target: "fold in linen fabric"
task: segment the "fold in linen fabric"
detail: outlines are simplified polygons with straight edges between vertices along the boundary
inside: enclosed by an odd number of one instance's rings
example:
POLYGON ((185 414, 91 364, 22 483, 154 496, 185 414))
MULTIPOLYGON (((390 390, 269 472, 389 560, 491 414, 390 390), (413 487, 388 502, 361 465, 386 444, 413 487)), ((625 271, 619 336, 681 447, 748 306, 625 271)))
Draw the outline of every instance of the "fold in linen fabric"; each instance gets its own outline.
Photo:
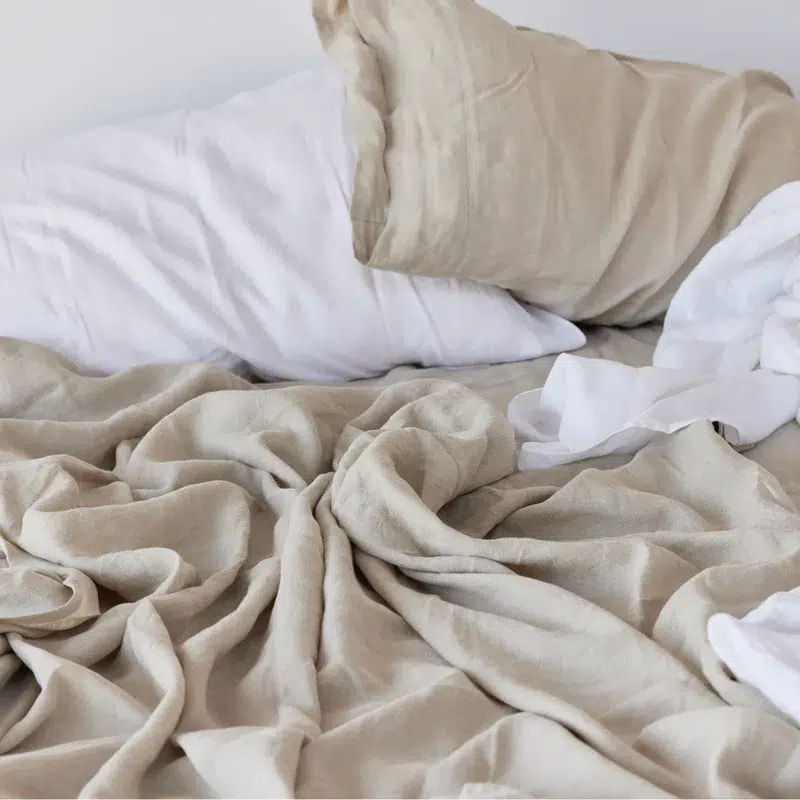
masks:
POLYGON ((80 377, 70 365, 38 347, 0 339, 0 543, 7 562, 0 574, 0 795, 111 797, 545 797, 792 796, 800 782, 800 733, 755 691, 732 680, 716 659, 704 633, 708 617, 792 587, 800 568, 800 517, 774 477, 738 454, 703 422, 649 444, 625 467, 605 471, 558 469, 516 473, 514 433, 502 411, 469 389, 447 381, 419 380, 381 388, 257 387, 209 367, 136 369, 104 380, 80 377))

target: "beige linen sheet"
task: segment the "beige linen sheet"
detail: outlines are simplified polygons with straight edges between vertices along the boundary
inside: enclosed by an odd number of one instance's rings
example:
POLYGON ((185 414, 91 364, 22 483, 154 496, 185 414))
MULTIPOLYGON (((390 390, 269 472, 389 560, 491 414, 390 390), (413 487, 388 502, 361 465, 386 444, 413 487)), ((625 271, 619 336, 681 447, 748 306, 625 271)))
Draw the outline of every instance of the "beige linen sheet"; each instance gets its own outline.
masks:
MULTIPOLYGON (((209 368, 145 368, 104 380, 83 378, 43 348, 0 340, 0 531, 7 561, 0 590, 0 796, 171 797, 512 797, 794 796, 800 786, 800 732, 753 692, 731 680, 705 641, 705 622, 713 611, 746 612, 774 591, 795 587, 800 573, 800 517, 777 479, 701 423, 649 447, 625 465, 514 474, 515 446, 502 407, 512 392, 543 381, 547 361, 396 382, 408 369, 369 386, 259 388, 209 368), (451 380, 462 378, 486 396, 451 380)), ((592 337, 589 353, 646 361, 650 342, 610 331, 592 337)))

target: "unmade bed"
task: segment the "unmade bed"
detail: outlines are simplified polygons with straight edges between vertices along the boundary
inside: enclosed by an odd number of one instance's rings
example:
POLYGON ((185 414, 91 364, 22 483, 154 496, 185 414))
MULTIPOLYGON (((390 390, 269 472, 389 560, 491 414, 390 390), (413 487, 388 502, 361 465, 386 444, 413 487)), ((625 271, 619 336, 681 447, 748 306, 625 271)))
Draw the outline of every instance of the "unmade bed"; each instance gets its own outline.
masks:
MULTIPOLYGON (((344 388, 304 385, 261 388, 210 367, 136 369, 108 379, 82 378, 47 350, 4 340, 0 365, 4 568, 0 783, 6 796, 637 796, 790 796, 800 783, 800 733, 757 693, 731 679, 707 643, 705 625, 713 612, 743 613, 769 593, 796 586, 800 535, 792 464, 799 433, 794 423, 748 454, 738 454, 704 422, 652 444, 633 458, 515 474, 515 441, 502 409, 511 394, 543 383, 549 360, 464 371, 399 370, 381 380, 344 388)), ((657 330, 592 332, 584 354, 646 364, 657 330)))
POLYGON ((0 9, 0 98, 6 112, 0 164, 0 797, 791 797, 800 795, 800 108, 791 93, 794 12, 739 0, 740 13, 684 14, 650 9, 702 39, 730 43, 730 51, 685 53, 630 0, 608 16, 624 34, 598 50, 548 31, 598 16, 579 0, 485 4, 536 27, 519 28, 471 0, 323 0, 275 2, 194 0, 190 16, 182 3, 70 0, 34 21, 33 0, 11 0, 0 9), (740 46, 725 31, 762 19, 769 55, 740 46), (295 49, 299 5, 320 66, 295 49), (77 128, 84 132, 35 145, 32 140, 77 128), (667 53, 695 58, 705 66, 659 60, 667 53), (45 88, 29 54, 53 73, 45 88))

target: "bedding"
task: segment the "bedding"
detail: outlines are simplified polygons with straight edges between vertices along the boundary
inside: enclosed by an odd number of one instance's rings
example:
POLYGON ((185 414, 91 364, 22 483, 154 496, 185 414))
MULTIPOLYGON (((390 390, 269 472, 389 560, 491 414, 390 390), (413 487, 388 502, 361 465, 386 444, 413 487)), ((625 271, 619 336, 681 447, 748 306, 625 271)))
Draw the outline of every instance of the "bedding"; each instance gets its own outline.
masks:
POLYGON ((715 246, 680 287, 666 315, 663 333, 656 347, 654 363, 664 367, 675 367, 719 374, 739 374, 761 367, 789 374, 800 374, 800 312, 797 301, 800 291, 800 224, 797 213, 800 208, 800 183, 794 181, 767 195, 733 232, 715 246))
MULTIPOLYGON (((41 309, 19 293, 8 301, 10 321, 31 326, 66 315, 77 332, 68 345, 35 333, 0 340, 0 794, 5 796, 164 797, 315 796, 472 797, 790 797, 800 783, 800 733, 785 702, 732 660, 715 631, 753 613, 771 595, 796 589, 800 558, 799 425, 792 419, 800 402, 800 379, 753 367, 784 347, 793 329, 793 233, 789 185, 767 199, 682 285, 662 327, 579 330, 546 310, 524 307, 496 286, 367 268, 353 258, 348 203, 356 157, 341 78, 329 67, 238 98, 225 107, 96 132, 50 146, 17 162, 0 192, 7 269, 50 291, 41 309), (584 429, 562 463, 520 472, 522 420, 508 410, 527 393, 561 387, 560 403, 582 403, 578 422, 610 429, 665 397, 635 383, 681 351, 711 359, 719 399, 730 403, 756 388, 781 413, 756 415, 765 439, 737 418, 684 414, 668 435, 644 436, 630 446, 593 449, 584 429), (464 369, 419 369, 405 362, 448 365, 525 357, 536 360, 464 369), (766 264, 758 304, 743 290, 766 264), (283 381, 256 385, 226 370, 232 368, 283 381), (606 371, 603 392, 573 378, 606 371), (164 364, 140 365, 157 344, 164 364)), ((704 388, 697 361, 678 361, 678 395, 704 388)), ((741 80, 768 105, 784 93, 768 77, 741 80)), ((546 435, 557 429, 556 402, 544 417, 546 435)), ((365 43, 337 34, 335 47, 365 43)), ((721 94, 741 84, 718 77, 721 94)))
POLYGON ((509 289, 519 297, 566 318, 602 324, 634 325, 663 315, 675 290, 707 251, 773 189, 800 178, 800 109, 787 86, 775 76, 760 71, 729 75, 694 66, 637 59, 585 48, 570 39, 512 26, 471 0, 314 0, 318 31, 328 54, 346 76, 358 155, 351 217, 356 256, 371 267, 420 274, 470 278, 509 289))
POLYGON ((148 363, 205 363, 266 379, 341 380, 374 376, 403 363, 452 366, 519 360, 583 345, 584 337, 574 326, 546 312, 519 304, 502 290, 468 281, 411 276, 366 269, 353 256, 348 209, 355 158, 342 81, 333 67, 324 67, 246 94, 211 110, 175 113, 160 118, 95 130, 33 149, 0 165, 0 334, 55 348, 88 374, 105 374, 148 363))
MULTIPOLYGON (((708 424, 698 423, 629 455, 518 474, 514 434, 503 413, 511 396, 542 385, 554 358, 464 371, 399 369, 382 378, 343 386, 255 385, 209 366, 140 368, 106 378, 86 378, 49 349, 0 339, 0 542, 3 547, 0 686, 0 790, 7 796, 482 796, 739 796, 790 797, 800 783, 800 733, 757 691, 732 679, 708 643, 705 624, 714 612, 744 614, 776 590, 795 588, 800 548, 800 519, 787 487, 754 460, 762 455, 794 480, 799 427, 792 422, 746 456, 735 452, 708 424)), ((593 331, 579 356, 648 364, 659 329, 593 331)))
POLYGON ((715 652, 738 681, 758 690, 796 725, 800 725, 800 661, 798 657, 798 644, 800 640, 800 589, 796 588, 790 591, 776 593, 740 619, 728 613, 718 613, 709 618, 708 629, 709 640, 715 652))
POLYGON ((519 468, 550 466, 610 452, 636 452, 648 441, 701 420, 713 421, 728 442, 739 447, 752 446, 792 419, 800 419, 800 273, 797 266, 800 255, 800 183, 792 182, 767 195, 730 235, 717 244, 679 288, 667 312, 663 332, 655 348, 652 367, 633 367, 609 361, 593 361, 564 354, 556 362, 542 390, 526 392, 513 399, 508 416, 523 441, 519 468))
POLYGON ((800 380, 795 376, 761 370, 735 375, 717 375, 656 367, 633 367, 611 361, 562 356, 556 362, 543 388, 521 394, 513 399, 508 408, 508 417, 521 443, 519 469, 547 468, 611 453, 635 454, 650 442, 702 420, 714 423, 719 433, 732 446, 745 449, 761 441, 798 415, 800 407, 800 380))
MULTIPOLYGON (((612 361, 565 355, 557 359, 542 390, 526 391, 511 400, 507 416, 521 442, 519 469, 541 468, 612 453, 635 454, 648 444, 700 421, 713 422, 716 430, 729 444, 747 449, 791 421, 800 421, 800 342, 798 301, 800 278, 797 267, 800 250, 800 182, 785 185, 765 198, 733 233, 714 247, 678 290, 669 307, 662 332, 654 350, 652 367, 628 366, 612 361)), ((799 588, 774 593, 741 618, 723 611, 712 614, 707 623, 708 639, 716 655, 740 684, 757 689, 794 723, 800 721, 800 662, 795 654, 800 637, 799 588)))

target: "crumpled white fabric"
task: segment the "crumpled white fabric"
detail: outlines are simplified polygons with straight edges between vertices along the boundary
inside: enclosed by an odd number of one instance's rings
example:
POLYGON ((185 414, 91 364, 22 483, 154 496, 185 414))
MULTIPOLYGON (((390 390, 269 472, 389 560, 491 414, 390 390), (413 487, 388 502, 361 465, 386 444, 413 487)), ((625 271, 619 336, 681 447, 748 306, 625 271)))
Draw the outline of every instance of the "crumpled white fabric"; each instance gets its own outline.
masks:
POLYGON ((612 362, 565 355, 559 356, 543 389, 518 395, 509 405, 508 416, 521 443, 519 469, 545 468, 600 455, 635 453, 653 439, 704 419, 719 424, 721 433, 734 447, 754 446, 800 412, 800 182, 785 185, 766 197, 731 234, 714 247, 682 284, 669 307, 651 367, 634 368, 612 362))
POLYGON ((708 637, 713 649, 739 682, 757 689, 794 722, 800 726, 800 588, 791 591, 776 593, 741 619, 723 613, 712 615, 707 627, 708 637))
POLYGON ((794 418, 800 405, 800 377, 761 370, 739 375, 696 373, 685 370, 650 367, 636 368, 610 361, 562 355, 557 360, 543 389, 523 393, 512 400, 507 415, 522 443, 519 458, 519 469, 546 468, 582 459, 615 453, 633 454, 658 436, 674 432, 700 419, 707 419, 718 424, 720 432, 731 445, 743 448, 751 446, 794 418))
POLYGON ((663 331, 654 354, 653 365, 714 374, 749 371, 759 367, 800 375, 800 182, 783 186, 766 197, 740 225, 710 251, 679 288, 666 314, 663 331))

